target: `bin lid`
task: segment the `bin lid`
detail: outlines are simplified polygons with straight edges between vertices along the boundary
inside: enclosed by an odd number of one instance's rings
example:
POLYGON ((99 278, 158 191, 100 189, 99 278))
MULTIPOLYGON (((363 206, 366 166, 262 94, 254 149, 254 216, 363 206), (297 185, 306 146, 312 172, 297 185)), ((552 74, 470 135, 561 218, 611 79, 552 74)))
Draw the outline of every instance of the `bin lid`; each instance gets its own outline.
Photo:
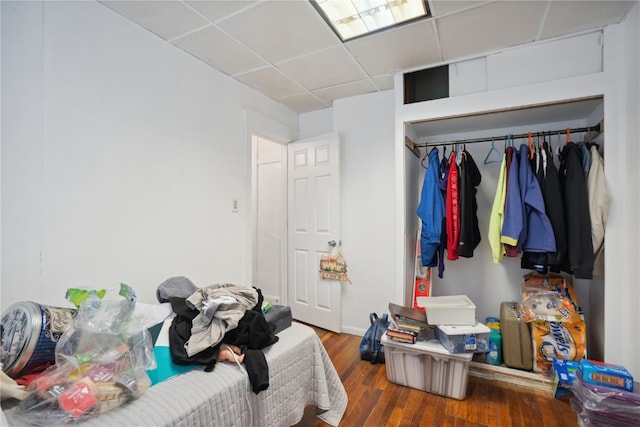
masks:
POLYGON ((456 309, 454 308, 464 309, 475 308, 475 304, 465 295, 451 295, 449 296, 438 296, 420 297, 416 297, 416 302, 418 306, 423 307, 428 310, 430 309, 456 309))
POLYGON ((459 325, 439 325, 436 327, 447 335, 458 335, 481 334, 487 334, 490 332, 490 328, 483 324, 478 321, 475 326, 459 325))
POLYGON ((419 351, 438 356, 445 356, 449 358, 466 361, 470 361, 473 357, 473 353, 451 353, 436 339, 432 339, 425 341, 417 341, 413 344, 399 342, 391 340, 385 333, 380 341, 384 345, 388 345, 394 347, 399 347, 409 349, 415 351, 419 351))

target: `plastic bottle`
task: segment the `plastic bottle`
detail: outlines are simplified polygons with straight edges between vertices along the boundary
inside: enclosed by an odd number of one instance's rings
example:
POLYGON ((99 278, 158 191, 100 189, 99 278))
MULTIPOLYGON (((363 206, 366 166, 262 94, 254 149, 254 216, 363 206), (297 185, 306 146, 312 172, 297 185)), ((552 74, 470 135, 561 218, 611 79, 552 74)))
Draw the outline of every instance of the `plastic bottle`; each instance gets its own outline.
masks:
POLYGON ((489 317, 486 320, 486 325, 490 328, 489 339, 489 352, 486 353, 486 359, 487 363, 494 365, 502 365, 502 350, 501 335, 500 324, 497 318, 489 317))

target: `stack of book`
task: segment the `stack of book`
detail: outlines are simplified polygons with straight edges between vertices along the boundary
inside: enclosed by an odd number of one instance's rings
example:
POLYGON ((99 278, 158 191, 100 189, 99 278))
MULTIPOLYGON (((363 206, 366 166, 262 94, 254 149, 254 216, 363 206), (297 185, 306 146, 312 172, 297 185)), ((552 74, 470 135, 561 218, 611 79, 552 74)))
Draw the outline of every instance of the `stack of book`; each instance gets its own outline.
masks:
POLYGON ((401 328, 396 325, 391 321, 386 331, 388 338, 394 341, 412 344, 416 342, 419 333, 419 329, 418 331, 410 329, 401 328))
POLYGON ((389 310, 391 314, 388 328, 386 333, 390 340, 401 342, 414 344, 418 339, 425 340, 430 339, 433 332, 426 321, 425 313, 419 310, 401 306, 393 303, 389 303, 389 310))

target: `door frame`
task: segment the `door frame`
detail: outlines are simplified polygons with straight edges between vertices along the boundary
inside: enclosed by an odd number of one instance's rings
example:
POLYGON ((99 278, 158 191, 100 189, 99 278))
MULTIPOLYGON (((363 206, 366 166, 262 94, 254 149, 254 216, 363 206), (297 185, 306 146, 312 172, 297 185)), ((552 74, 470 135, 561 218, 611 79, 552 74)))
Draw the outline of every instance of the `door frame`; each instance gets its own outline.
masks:
POLYGON ((252 136, 251 157, 252 161, 251 168, 251 205, 250 203, 251 215, 250 220, 252 224, 251 265, 251 269, 252 285, 255 285, 257 269, 256 260, 258 249, 258 199, 259 191, 257 170, 258 168, 258 152, 260 143, 259 139, 272 144, 279 146, 279 158, 281 165, 282 172, 279 184, 279 189, 282 195, 282 199, 280 208, 283 215, 280 221, 282 241, 278 249, 281 253, 282 257, 279 267, 281 280, 277 295, 272 295, 263 288, 261 288, 264 298, 275 304, 283 304, 287 303, 288 287, 287 264, 288 234, 287 227, 288 219, 287 210, 288 206, 287 187, 287 144, 280 143, 264 137, 253 134, 252 136))
MULTIPOLYGON (((240 214, 245 225, 244 229, 242 269, 242 283, 253 284, 254 246, 254 226, 256 222, 253 207, 253 186, 254 180, 252 168, 252 141, 254 135, 264 138, 284 146, 298 138, 297 126, 290 126, 265 116, 254 110, 244 107, 244 114, 244 181, 244 190, 242 195, 238 197, 240 204, 240 214)), ((281 297, 280 303, 284 305, 288 304, 286 288, 281 297)), ((284 165, 286 168, 286 157, 284 165)))

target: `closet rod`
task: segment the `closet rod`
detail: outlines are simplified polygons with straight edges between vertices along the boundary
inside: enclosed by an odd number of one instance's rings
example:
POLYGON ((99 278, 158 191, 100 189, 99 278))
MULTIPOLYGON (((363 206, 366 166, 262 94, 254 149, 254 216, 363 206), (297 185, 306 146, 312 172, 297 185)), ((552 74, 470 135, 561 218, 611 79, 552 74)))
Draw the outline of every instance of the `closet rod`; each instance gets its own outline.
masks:
MULTIPOLYGON (((499 136, 489 137, 468 139, 435 143, 430 143, 414 144, 415 148, 420 148, 440 146, 456 144, 469 144, 481 142, 488 142, 506 139, 508 135, 501 135, 499 136)), ((601 127, 599 123, 590 127, 573 128, 569 129, 569 133, 577 133, 593 131, 600 132, 601 127)), ((532 136, 555 134, 566 132, 568 129, 560 129, 562 130, 530 132, 532 136)), ((511 135, 511 140, 526 138, 530 135, 527 133, 511 135)))

